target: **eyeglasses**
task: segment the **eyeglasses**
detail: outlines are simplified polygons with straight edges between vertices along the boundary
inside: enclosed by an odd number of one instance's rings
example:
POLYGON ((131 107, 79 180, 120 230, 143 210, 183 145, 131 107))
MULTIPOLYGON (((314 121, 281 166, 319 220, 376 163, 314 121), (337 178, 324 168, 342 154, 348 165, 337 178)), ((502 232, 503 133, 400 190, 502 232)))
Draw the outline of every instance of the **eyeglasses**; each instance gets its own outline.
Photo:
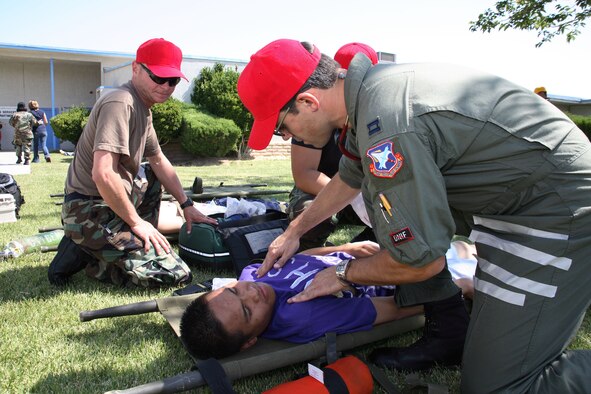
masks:
POLYGON ((274 128, 273 134, 277 136, 284 137, 284 133, 281 129, 283 125, 285 119, 291 108, 291 106, 289 106, 285 112, 279 123, 275 129, 274 128))
POLYGON ((144 64, 140 63, 141 67, 146 71, 150 78, 153 82, 159 85, 163 85, 167 82, 170 87, 174 87, 180 82, 181 78, 179 77, 170 77, 166 78, 157 76, 150 71, 144 64))

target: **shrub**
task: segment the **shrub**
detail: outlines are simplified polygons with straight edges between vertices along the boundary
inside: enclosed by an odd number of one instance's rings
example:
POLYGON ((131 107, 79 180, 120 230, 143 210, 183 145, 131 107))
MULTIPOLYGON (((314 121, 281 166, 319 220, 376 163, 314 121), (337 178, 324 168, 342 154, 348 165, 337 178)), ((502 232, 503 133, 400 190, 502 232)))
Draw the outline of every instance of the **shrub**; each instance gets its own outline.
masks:
POLYGON ((241 102, 237 92, 237 82, 239 77, 239 73, 233 69, 225 68, 221 63, 216 63, 213 68, 205 67, 201 70, 199 77, 195 79, 193 91, 191 98, 192 103, 198 107, 216 116, 233 120, 239 128, 247 133, 251 126, 253 120, 251 115, 241 102))
POLYGON ((151 108, 153 117, 153 125, 157 133, 160 144, 163 145, 170 141, 179 137, 182 123, 182 102, 171 97, 163 103, 156 104, 151 108))
POLYGON ((87 123, 90 112, 88 108, 81 106, 75 106, 51 118, 50 123, 52 129, 57 137, 62 140, 71 142, 75 145, 79 139, 84 127, 87 123))
POLYGON ((591 116, 575 115, 576 114, 567 113, 567 116, 585 133, 590 140, 591 140, 591 116))
POLYGON ((184 149, 188 152, 196 156, 203 157, 224 157, 229 153, 237 150, 237 144, 241 135, 241 131, 232 120, 215 117, 198 111, 195 108, 187 109, 183 112, 183 123, 181 129, 180 141, 184 149))

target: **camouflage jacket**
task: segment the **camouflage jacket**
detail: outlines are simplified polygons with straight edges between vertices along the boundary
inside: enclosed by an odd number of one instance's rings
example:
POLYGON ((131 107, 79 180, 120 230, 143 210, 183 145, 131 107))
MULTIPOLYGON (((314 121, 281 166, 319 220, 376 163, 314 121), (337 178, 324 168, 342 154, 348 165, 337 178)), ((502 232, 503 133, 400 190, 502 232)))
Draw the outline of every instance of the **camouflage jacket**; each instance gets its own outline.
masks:
POLYGON ((9 121, 10 125, 15 128, 15 133, 24 134, 32 134, 32 129, 36 122, 35 118, 31 113, 23 111, 14 112, 11 117, 9 121))

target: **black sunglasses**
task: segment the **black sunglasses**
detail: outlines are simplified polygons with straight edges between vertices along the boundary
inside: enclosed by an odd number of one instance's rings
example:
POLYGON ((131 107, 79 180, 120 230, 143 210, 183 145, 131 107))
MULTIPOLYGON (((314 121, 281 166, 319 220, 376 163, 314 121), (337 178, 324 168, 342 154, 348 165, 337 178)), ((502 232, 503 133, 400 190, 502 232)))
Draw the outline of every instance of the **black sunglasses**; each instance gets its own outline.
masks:
POLYGON ((284 114, 278 124, 276 128, 274 129, 273 134, 277 136, 283 137, 284 136, 284 132, 281 130, 283 126, 284 121, 291 108, 291 106, 288 106, 284 114))
POLYGON ((170 87, 174 87, 175 86, 180 82, 181 78, 179 77, 170 77, 166 78, 157 76, 150 71, 144 64, 140 63, 141 67, 146 71, 150 78, 153 82, 159 85, 162 85, 167 82, 170 87))

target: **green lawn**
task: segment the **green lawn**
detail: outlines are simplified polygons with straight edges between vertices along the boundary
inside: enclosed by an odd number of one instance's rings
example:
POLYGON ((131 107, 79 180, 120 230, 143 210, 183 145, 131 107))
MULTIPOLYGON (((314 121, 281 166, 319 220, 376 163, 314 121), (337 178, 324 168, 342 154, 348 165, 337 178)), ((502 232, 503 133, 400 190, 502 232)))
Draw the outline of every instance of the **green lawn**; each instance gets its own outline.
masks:
MULTIPOLYGON (((103 308, 171 295, 171 289, 158 291, 122 289, 90 280, 82 273, 75 275, 72 285, 65 288, 56 288, 47 283, 46 272, 54 253, 34 253, 15 259, 0 262, 0 393, 96 393, 132 387, 188 371, 192 365, 190 359, 163 318, 158 314, 154 314, 107 319, 81 323, 78 318, 79 311, 103 308)), ((33 164, 31 175, 15 176, 26 199, 19 222, 0 224, 0 245, 5 245, 8 241, 37 233, 40 227, 60 226, 60 208, 50 194, 62 192, 69 159, 54 154, 54 163, 33 164)), ((177 170, 183 184, 190 187, 195 176, 203 177, 205 186, 214 186, 223 180, 226 184, 265 183, 272 187, 289 190, 292 185, 289 160, 251 160, 247 161, 212 161, 200 166, 178 166, 177 170)), ((258 393, 305 371, 303 364, 234 382, 235 389, 241 393, 258 393)), ((459 371, 455 369, 438 369, 422 376, 429 381, 449 385, 451 392, 458 392, 459 371)), ((591 320, 588 316, 572 347, 591 349, 591 320)), ((389 345, 412 343, 421 333, 415 332, 388 340, 389 345)), ((336 243, 343 243, 358 229, 342 228, 330 239, 336 243)), ((194 269, 195 280, 199 281, 213 277, 213 273, 194 269)), ((402 386, 403 376, 389 373, 402 386)), ((287 195, 279 195, 278 199, 285 200, 287 195)), ((369 351, 369 346, 359 351, 369 351)), ((206 388, 197 392, 209 392, 206 388)))

